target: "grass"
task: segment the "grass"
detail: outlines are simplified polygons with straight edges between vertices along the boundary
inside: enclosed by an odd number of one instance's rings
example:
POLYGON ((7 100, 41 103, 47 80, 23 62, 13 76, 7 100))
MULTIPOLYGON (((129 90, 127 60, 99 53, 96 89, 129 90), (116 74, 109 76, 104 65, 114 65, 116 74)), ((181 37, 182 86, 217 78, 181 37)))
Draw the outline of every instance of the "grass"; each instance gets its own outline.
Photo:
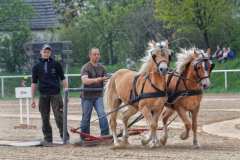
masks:
MULTIPOLYGON (((211 86, 207 93, 240 93, 240 82, 239 78, 240 76, 240 72, 228 72, 227 75, 227 89, 225 89, 225 79, 224 74, 225 73, 222 72, 218 73, 211 73, 211 75, 210 80, 212 85, 211 86)), ((2 91, 2 87, 0 87, 0 100, 8 100, 15 99, 15 87, 20 87, 20 84, 23 79, 24 78, 5 78, 4 81, 4 97, 3 99, 1 95, 2 91)), ((221 64, 216 61, 214 62, 215 66, 214 70, 225 70, 236 69, 240 69, 240 58, 237 58, 233 60, 230 60, 222 64, 221 64)), ((69 80, 69 88, 81 88, 82 83, 80 77, 71 77, 69 80)), ((126 66, 122 64, 115 64, 117 65, 109 66, 111 65, 106 65, 106 67, 109 73, 111 73, 116 70, 123 66, 125 66, 121 68, 126 68, 126 66)), ((13 76, 22 75, 25 73, 21 72, 15 73, 0 72, 0 76, 13 76)), ((71 74, 80 74, 81 72, 81 67, 71 67, 71 74)), ((69 95, 71 97, 79 97, 80 93, 81 92, 70 92, 69 95)), ((31 87, 31 80, 29 77, 27 80, 27 87, 31 87)), ((170 63, 170 68, 174 68, 175 61, 170 63)), ((60 85, 61 87, 61 93, 63 97, 63 92, 62 85, 60 85)), ((139 69, 141 65, 140 63, 136 63, 139 69)), ((38 98, 38 91, 36 91, 36 93, 35 97, 38 98)), ((32 74, 30 72, 26 72, 27 76, 28 75, 32 74)))

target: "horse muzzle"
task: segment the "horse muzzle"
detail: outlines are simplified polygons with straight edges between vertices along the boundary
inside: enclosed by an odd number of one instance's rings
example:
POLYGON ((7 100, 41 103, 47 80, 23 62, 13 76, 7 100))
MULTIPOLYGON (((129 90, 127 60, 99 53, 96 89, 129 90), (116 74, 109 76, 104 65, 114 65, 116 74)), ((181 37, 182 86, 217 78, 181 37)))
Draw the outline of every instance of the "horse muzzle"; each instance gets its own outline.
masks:
POLYGON ((161 76, 166 76, 166 75, 168 72, 168 67, 159 67, 159 71, 161 76))
POLYGON ((207 90, 210 88, 210 83, 202 82, 201 85, 202 89, 207 90))

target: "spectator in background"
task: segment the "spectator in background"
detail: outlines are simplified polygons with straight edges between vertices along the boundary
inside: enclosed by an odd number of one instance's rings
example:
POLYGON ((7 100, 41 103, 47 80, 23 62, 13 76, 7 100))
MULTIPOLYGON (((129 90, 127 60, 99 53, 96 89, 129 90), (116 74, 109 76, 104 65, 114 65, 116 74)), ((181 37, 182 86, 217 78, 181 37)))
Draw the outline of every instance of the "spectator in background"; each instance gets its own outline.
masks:
POLYGON ((135 63, 135 62, 128 58, 126 60, 126 65, 127 69, 130 69, 137 68, 137 67, 135 63))
POLYGON ((228 47, 228 51, 227 58, 232 60, 234 57, 234 53, 230 47, 228 47))
POLYGON ((227 56, 228 52, 224 46, 223 49, 223 56, 218 59, 219 61, 222 60, 227 60, 227 56))
POLYGON ((223 54, 222 50, 222 46, 221 45, 217 45, 217 50, 214 55, 210 56, 212 55, 209 56, 209 60, 217 59, 223 56, 222 54, 223 54))

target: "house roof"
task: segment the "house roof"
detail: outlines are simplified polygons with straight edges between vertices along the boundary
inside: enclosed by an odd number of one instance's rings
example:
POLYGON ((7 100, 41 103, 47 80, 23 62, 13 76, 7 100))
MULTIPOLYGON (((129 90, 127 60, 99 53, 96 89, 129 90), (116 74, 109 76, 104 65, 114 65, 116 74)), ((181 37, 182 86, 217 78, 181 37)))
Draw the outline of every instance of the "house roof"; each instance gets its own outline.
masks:
POLYGON ((23 1, 32 5, 35 9, 35 15, 31 20, 29 27, 32 30, 44 30, 50 27, 56 26, 54 27, 60 27, 60 25, 57 19, 54 9, 52 5, 51 0, 23 0, 23 1))

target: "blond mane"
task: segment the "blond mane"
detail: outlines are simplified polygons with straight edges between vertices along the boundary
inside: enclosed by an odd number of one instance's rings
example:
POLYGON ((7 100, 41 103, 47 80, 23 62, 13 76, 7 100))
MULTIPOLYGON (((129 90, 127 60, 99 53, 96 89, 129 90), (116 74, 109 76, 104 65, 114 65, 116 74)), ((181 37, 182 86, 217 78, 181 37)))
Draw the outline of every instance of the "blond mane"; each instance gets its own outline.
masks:
POLYGON ((208 57, 208 55, 202 50, 194 48, 188 49, 190 50, 182 49, 181 47, 180 51, 182 51, 176 55, 177 59, 176 65, 177 69, 176 71, 177 71, 179 75, 183 72, 187 64, 193 60, 194 59, 196 60, 192 63, 194 64, 197 63, 195 62, 201 58, 203 58, 202 56, 203 53, 204 57, 208 57), (194 49, 195 49, 199 56, 196 58, 194 54, 194 49), (202 54, 200 54, 201 52, 202 54))
MULTIPOLYGON (((165 42, 160 42, 162 43, 156 43, 156 47, 154 49, 154 45, 153 47, 152 43, 149 43, 149 47, 145 57, 141 58, 140 60, 142 63, 141 67, 137 75, 144 75, 145 79, 149 74, 150 70, 152 61, 152 55, 156 54, 157 52, 157 51, 161 50, 160 46, 163 46, 168 47, 165 44, 165 42)), ((171 50, 169 49, 166 50, 171 54, 171 50)), ((166 49, 165 47, 164 49, 166 49)))

